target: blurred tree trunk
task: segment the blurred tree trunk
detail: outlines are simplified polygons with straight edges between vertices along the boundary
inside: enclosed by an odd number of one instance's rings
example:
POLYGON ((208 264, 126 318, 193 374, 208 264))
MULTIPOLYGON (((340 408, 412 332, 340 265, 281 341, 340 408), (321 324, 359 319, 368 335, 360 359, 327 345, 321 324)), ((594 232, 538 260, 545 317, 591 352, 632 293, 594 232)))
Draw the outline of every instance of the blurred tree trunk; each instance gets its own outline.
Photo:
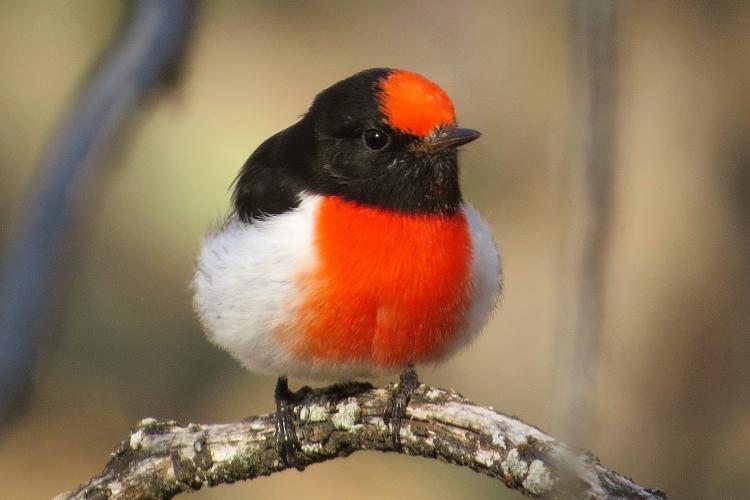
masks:
POLYGON ((608 234, 612 217, 612 182, 614 166, 616 71, 616 4, 614 0, 574 0, 571 5, 570 36, 573 88, 572 124, 574 153, 563 173, 563 203, 567 221, 562 226, 562 274, 560 278, 560 311, 561 319, 558 401, 558 419, 568 438, 575 443, 584 442, 591 425, 591 418, 594 405, 594 385, 600 352, 604 292, 603 281, 606 262, 608 234))
POLYGON ((77 221, 90 209, 96 193, 102 189, 103 175, 93 175, 104 166, 113 146, 124 136, 141 103, 157 88, 174 84, 179 73, 193 25, 196 2, 188 0, 139 0, 133 3, 131 16, 98 62, 43 153, 37 173, 37 181, 32 187, 10 240, 10 247, 0 274, 0 423, 21 409, 31 390, 36 361, 43 339, 42 332, 53 323, 50 319, 71 273, 70 251, 77 221))

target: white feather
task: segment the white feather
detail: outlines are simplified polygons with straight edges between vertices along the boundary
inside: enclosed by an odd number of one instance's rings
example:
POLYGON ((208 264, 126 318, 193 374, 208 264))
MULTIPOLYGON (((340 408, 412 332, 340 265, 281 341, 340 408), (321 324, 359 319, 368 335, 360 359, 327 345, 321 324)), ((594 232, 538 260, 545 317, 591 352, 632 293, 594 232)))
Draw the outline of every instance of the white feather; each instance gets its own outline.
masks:
POLYGON ((464 321, 464 331, 456 337, 452 346, 446 350, 446 355, 454 354, 456 350, 466 346, 478 336, 484 328, 498 305, 502 286, 501 260, 490 229, 486 223, 472 206, 464 203, 463 209, 468 223, 472 246, 470 306, 464 321))
POLYGON ((195 294, 194 305, 211 341, 224 348, 251 370, 272 373, 284 373, 289 366, 290 356, 277 342, 272 331, 289 319, 297 294, 295 279, 301 272, 315 265, 312 244, 314 214, 319 201, 318 197, 311 196, 303 199, 296 210, 247 224, 234 215, 216 232, 206 237, 200 254, 193 283, 195 294))

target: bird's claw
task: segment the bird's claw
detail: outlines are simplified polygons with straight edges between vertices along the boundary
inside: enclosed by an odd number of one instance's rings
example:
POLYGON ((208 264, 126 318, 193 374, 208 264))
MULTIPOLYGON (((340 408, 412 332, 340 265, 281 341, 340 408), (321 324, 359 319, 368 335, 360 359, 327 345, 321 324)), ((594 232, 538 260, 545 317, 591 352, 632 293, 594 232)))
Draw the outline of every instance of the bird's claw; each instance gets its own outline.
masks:
POLYGON ((410 366, 401 373, 398 386, 391 396, 386 406, 384 413, 384 423, 391 428, 392 443, 395 450, 401 450, 401 444, 400 431, 402 419, 406 417, 406 410, 412 395, 420 384, 417 373, 413 366, 410 366))
POLYGON ((304 470, 304 464, 300 461, 299 456, 301 452, 301 445, 297 437, 294 423, 293 404, 298 398, 296 394, 289 391, 286 377, 279 377, 275 391, 276 409, 276 423, 277 451, 283 463, 289 467, 293 467, 300 471, 304 470))

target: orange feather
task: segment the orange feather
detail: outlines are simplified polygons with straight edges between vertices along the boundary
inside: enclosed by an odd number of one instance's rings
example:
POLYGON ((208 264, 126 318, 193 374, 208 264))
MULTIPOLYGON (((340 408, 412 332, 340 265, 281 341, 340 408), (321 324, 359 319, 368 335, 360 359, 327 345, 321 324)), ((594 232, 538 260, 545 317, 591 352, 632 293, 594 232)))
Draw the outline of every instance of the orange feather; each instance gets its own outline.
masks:
POLYGON ((390 125, 401 131, 425 138, 437 127, 444 125, 455 125, 455 113, 453 103, 446 93, 436 84, 418 74, 402 70, 395 70, 381 84, 381 109, 386 116, 390 125))
POLYGON ((400 367, 410 363, 429 361, 439 357, 459 332, 468 306, 471 242, 467 222, 462 212, 452 216, 429 214, 403 214, 348 202, 336 197, 328 197, 322 200, 315 222, 315 244, 318 263, 316 270, 300 278, 300 289, 307 291, 292 328, 285 328, 284 342, 297 357, 305 360, 364 363, 386 368, 400 367))

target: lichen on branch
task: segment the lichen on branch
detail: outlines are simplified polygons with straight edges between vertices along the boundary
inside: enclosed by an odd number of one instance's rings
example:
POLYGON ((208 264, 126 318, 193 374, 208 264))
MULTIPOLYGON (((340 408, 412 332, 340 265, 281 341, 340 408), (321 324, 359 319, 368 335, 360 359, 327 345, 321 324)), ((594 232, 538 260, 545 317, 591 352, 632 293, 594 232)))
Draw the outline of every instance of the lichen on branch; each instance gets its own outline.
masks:
MULTIPOLYGON (((359 450, 373 450, 423 456, 469 468, 497 479, 506 486, 528 496, 543 498, 631 498, 635 499, 666 498, 663 492, 640 486, 630 479, 605 467, 591 453, 574 448, 519 420, 467 400, 454 391, 421 385, 414 394, 401 427, 401 450, 394 449, 389 429, 383 421, 384 409, 395 387, 373 388, 368 385, 347 385, 312 391, 294 409, 296 427, 302 450, 300 461, 309 465, 345 456, 359 450)), ((229 424, 182 424, 172 421, 142 420, 112 454, 103 472, 73 491, 60 494, 57 499, 103 499, 170 498, 182 492, 269 475, 287 468, 277 453, 274 414, 265 414, 229 424)))

